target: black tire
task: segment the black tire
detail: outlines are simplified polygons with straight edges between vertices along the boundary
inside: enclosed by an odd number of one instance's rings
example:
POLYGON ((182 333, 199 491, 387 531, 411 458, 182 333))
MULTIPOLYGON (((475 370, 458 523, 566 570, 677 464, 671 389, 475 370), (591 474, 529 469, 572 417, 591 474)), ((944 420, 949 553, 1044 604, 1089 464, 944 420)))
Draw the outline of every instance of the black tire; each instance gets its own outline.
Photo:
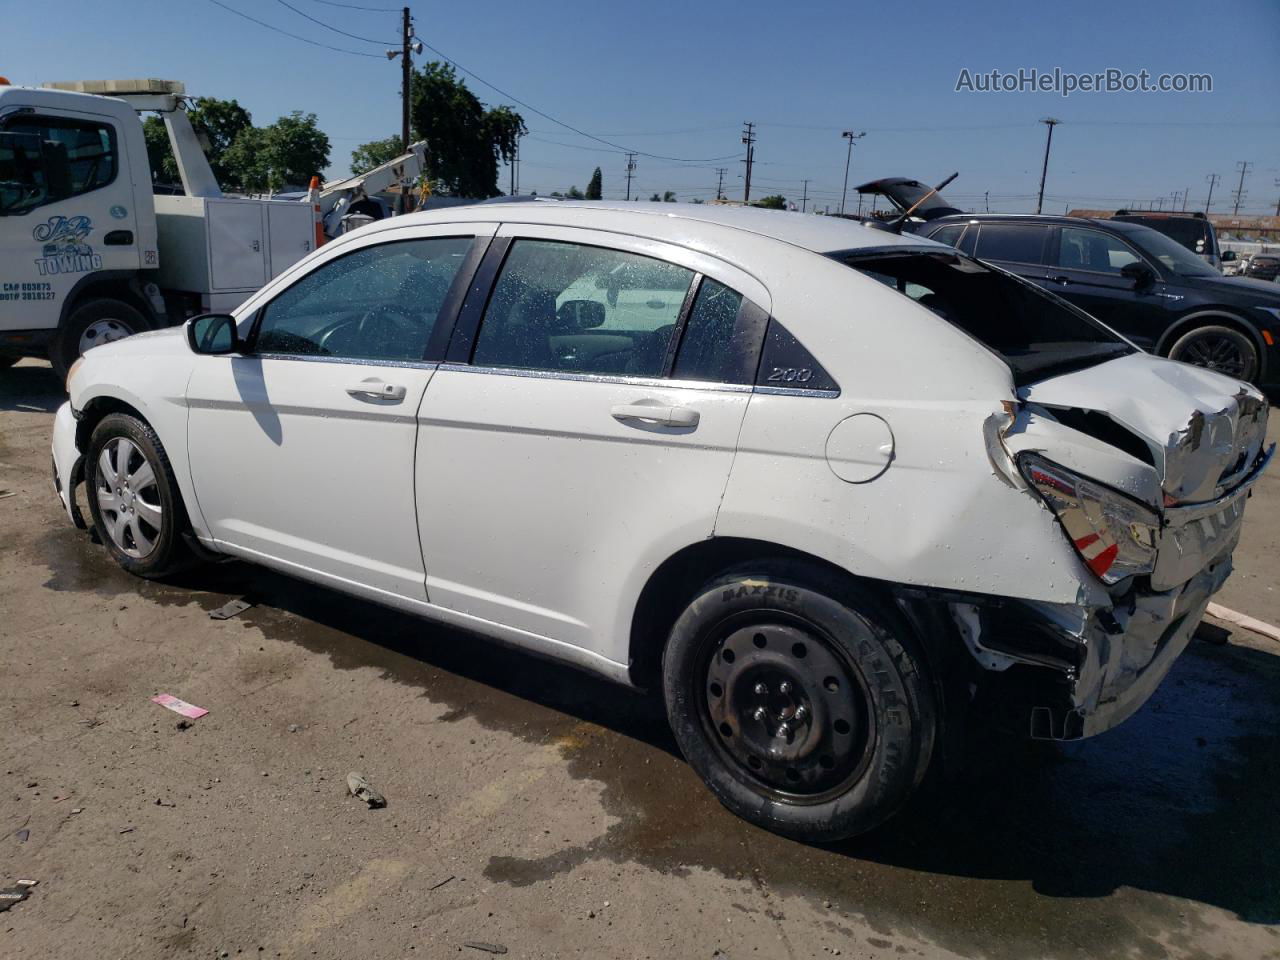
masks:
POLYGON ((93 300, 73 310, 58 331, 50 346, 49 356, 56 373, 65 380, 70 367, 81 354, 81 340, 91 328, 104 327, 117 337, 122 332, 127 335, 151 329, 151 324, 143 313, 124 301, 108 298, 93 300))
POLYGON ((1259 358, 1256 346, 1247 334, 1233 327, 1221 325, 1210 325, 1195 328, 1184 333, 1173 343, 1168 352, 1169 358, 1199 366, 1242 380, 1253 382, 1259 371, 1259 358))
POLYGON ((890 817, 922 782, 931 759, 938 726, 935 698, 918 645, 905 621, 868 590, 806 564, 782 561, 731 572, 705 585, 674 625, 663 658, 664 691, 670 723, 686 759, 728 810, 765 829, 805 842, 830 842, 864 833, 890 817))
POLYGON ((122 569, 147 579, 165 576, 190 564, 193 558, 183 539, 183 534, 188 528, 188 519, 165 450, 154 430, 145 422, 131 415, 114 413, 103 418, 91 435, 86 458, 86 494, 93 522, 99 537, 122 569), (154 479, 154 484, 139 483, 137 489, 130 491, 124 482, 130 465, 120 463, 127 446, 133 450, 126 456, 134 471, 141 471, 141 460, 145 459, 154 479), (115 469, 118 485, 109 483, 102 456, 109 446, 107 461, 115 469), (113 532, 122 518, 125 522, 123 541, 113 532), (112 500, 112 491, 117 491, 121 494, 112 500), (127 444, 115 445, 122 438, 127 444))

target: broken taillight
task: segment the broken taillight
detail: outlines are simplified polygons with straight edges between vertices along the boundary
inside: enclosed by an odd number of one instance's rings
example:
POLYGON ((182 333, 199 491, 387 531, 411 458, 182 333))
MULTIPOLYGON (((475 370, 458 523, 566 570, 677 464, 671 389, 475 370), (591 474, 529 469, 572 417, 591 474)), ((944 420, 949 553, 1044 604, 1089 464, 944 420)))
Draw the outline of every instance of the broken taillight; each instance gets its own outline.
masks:
POLYGON ((1018 456, 1018 465, 1021 473, 1054 513, 1086 565, 1105 583, 1111 585, 1135 574, 1150 574, 1154 569, 1157 553, 1156 544, 1160 521, 1152 510, 1118 492, 1079 475, 1037 455, 1028 453, 1018 456))

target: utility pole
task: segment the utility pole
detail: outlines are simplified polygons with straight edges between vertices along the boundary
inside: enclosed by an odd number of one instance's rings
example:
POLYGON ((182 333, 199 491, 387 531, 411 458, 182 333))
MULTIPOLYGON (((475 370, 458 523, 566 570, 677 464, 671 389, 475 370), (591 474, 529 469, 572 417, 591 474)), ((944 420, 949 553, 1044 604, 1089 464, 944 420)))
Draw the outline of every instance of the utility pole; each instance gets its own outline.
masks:
POLYGON ((1171 195, 1171 205, 1170 207, 1171 211, 1176 211, 1178 207, 1180 193, 1178 191, 1174 191, 1171 195))
POLYGON ((1156 209, 1162 211, 1163 209, 1164 197, 1160 197, 1155 200, 1156 205, 1156 209))
POLYGON ((636 153, 627 153, 626 176, 626 200, 630 202, 631 196, 631 185, 636 167, 636 153))
MULTIPOLYGON (((807 186, 810 181, 806 179, 801 182, 803 182, 802 210, 801 211, 802 213, 806 212, 807 204, 807 186)), ((1277 181, 1278 185, 1280 185, 1280 181, 1277 181)))
POLYGON ((855 140, 866 136, 865 132, 854 133, 852 130, 846 130, 840 135, 848 140, 845 172, 841 203, 839 212, 842 216, 845 212, 845 205, 847 197, 847 187, 851 158, 852 147, 855 140))
POLYGON ((1208 215, 1208 210, 1213 204, 1213 187, 1216 187, 1221 177, 1215 173, 1212 173, 1205 178, 1208 183, 1208 200, 1204 201, 1204 214, 1208 215))
POLYGON ((989 205, 989 191, 984 191, 984 211, 988 213, 990 212, 989 205))
MULTIPOLYGON (((1276 210, 1275 216, 1280 217, 1280 199, 1277 199, 1276 210)), ((1273 181, 1275 188, 1280 188, 1280 178, 1278 178, 1273 181)))
POLYGON ((402 151, 408 153, 410 138, 411 58, 412 23, 409 6, 404 6, 402 13, 402 48, 401 52, 402 70, 402 151))
POLYGON ((715 168, 718 178, 716 193, 716 200, 724 200, 723 191, 723 180, 728 168, 715 168))
POLYGON ((1041 178, 1036 213, 1040 214, 1042 210, 1046 178, 1053 132, 1053 128, 1062 121, 1048 116, 1040 121, 1046 125, 1048 130, 1041 178))
POLYGON ((1247 174, 1252 163, 1248 161, 1239 161, 1236 166, 1240 173, 1239 184, 1237 190, 1233 192, 1234 203, 1233 215, 1238 215, 1240 206, 1247 193, 1244 189, 1244 181, 1247 174))
POLYGON ((1186 209, 1187 200, 1190 190, 1190 188, 1183 191, 1182 198, 1182 204, 1181 209, 1184 213, 1186 209))
POLYGON ((756 138, 754 131, 755 124, 751 122, 744 122, 745 128, 741 142, 746 145, 744 193, 744 204, 749 203, 749 197, 752 169, 754 157, 754 145, 756 138))
POLYGON ((514 151, 510 163, 510 179, 511 177, 509 196, 516 196, 518 189, 518 173, 517 173, 519 161, 520 139, 517 135, 514 151))

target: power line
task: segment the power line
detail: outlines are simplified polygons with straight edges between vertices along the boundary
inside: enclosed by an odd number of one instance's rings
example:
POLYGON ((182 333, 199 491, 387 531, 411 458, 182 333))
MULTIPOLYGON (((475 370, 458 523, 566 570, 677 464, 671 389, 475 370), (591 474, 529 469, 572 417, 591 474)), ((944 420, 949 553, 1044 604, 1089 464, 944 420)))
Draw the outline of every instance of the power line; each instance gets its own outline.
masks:
POLYGON ((338 2, 335 0, 314 0, 314 2, 320 3, 329 6, 375 12, 400 13, 400 8, 390 8, 367 6, 338 2))
POLYGON ((325 49, 357 56, 383 59, 383 56, 334 46, 309 39, 272 25, 242 12, 218 0, 210 0, 208 1, 225 10, 270 30, 311 45, 325 49))
POLYGON ((445 61, 485 86, 526 109, 578 135, 603 144, 625 153, 632 153, 654 159, 674 161, 684 163, 704 163, 730 159, 736 155, 697 159, 666 156, 630 149, 622 145, 588 133, 541 110, 507 92, 481 77, 438 49, 424 42, 424 46, 445 61))
POLYGON ((287 0, 276 0, 282 5, 308 20, 336 33, 349 38, 382 46, 389 46, 393 42, 375 40, 350 33, 332 26, 325 22, 308 14, 287 2, 287 0))

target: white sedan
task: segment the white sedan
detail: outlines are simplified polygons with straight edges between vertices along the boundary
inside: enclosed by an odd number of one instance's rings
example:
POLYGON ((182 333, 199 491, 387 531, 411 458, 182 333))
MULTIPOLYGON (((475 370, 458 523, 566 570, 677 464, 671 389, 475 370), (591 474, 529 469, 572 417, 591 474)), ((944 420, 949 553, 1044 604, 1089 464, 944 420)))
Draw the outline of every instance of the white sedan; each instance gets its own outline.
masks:
POLYGON ((92 522, 115 560, 139 576, 159 576, 192 559, 226 554, 528 649, 625 683, 662 689, 675 735, 689 761, 728 808, 766 828, 810 841, 867 831, 898 808, 959 732, 961 719, 983 710, 1033 737, 1068 739, 1102 732, 1139 709, 1183 649, 1229 569, 1249 489, 1265 465, 1266 403, 1251 386, 1146 354, 1071 306, 951 248, 833 218, 709 206, 515 203, 458 208, 383 221, 323 246, 228 315, 213 315, 90 350, 73 368, 53 436, 55 484, 71 519, 83 525, 75 489, 83 482, 92 522))

